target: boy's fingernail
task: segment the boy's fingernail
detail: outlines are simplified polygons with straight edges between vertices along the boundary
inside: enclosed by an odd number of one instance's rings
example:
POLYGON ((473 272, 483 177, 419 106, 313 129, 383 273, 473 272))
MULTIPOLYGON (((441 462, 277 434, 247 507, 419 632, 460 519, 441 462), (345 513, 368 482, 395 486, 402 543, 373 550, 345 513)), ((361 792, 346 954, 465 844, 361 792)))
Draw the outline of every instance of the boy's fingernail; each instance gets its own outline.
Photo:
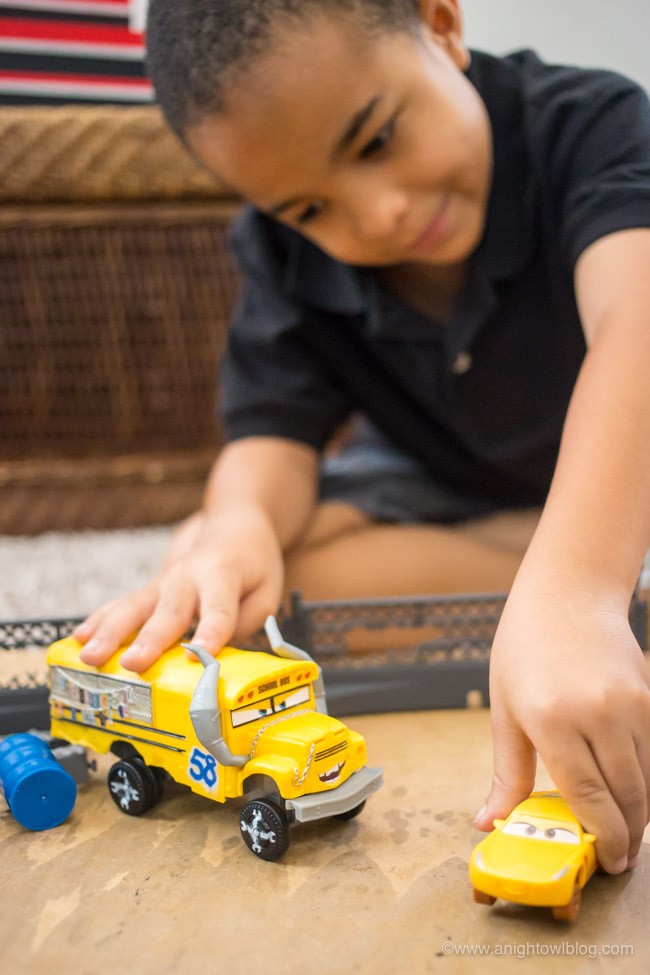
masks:
POLYGON ((636 856, 630 857, 627 861, 627 869, 630 870, 634 869, 638 865, 639 855, 634 855, 636 856))
POLYGON ((87 656, 91 656, 97 652, 100 648, 100 642, 97 638, 93 638, 88 642, 83 647, 80 655, 82 659, 87 656))
POLYGON ((473 824, 475 824, 482 819, 485 814, 487 810, 487 804, 484 804, 479 810, 474 817, 473 824))
POLYGON ((627 866, 628 860, 627 856, 623 856, 614 863, 611 868, 610 873, 617 874, 623 872, 627 866))
POLYGON ((130 662, 135 662, 139 660, 143 657, 145 652, 143 647, 134 643, 124 652, 120 658, 121 664, 125 661, 130 662))
MULTIPOLYGON (((210 652, 207 644, 207 640, 203 638, 199 637, 200 638, 194 638, 188 643, 199 647, 210 652)), ((186 654, 190 659, 194 660, 198 659, 196 655, 192 651, 186 647, 186 654)))

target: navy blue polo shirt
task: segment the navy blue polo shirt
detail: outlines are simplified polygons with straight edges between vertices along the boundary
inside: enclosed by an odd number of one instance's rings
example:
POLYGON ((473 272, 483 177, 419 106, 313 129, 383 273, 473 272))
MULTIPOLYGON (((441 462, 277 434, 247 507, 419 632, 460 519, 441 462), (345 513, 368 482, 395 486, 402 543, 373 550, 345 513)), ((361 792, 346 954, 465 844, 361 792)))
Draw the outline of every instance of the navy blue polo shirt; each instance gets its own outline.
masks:
POLYGON ((531 50, 500 58, 473 51, 468 76, 486 103, 493 133, 494 167, 484 237, 471 258, 449 320, 442 324, 419 313, 393 294, 380 288, 372 269, 349 267, 331 258, 299 234, 250 207, 241 211, 230 238, 243 276, 243 290, 232 320, 222 367, 222 406, 227 440, 264 435, 283 437, 322 449, 335 429, 353 412, 363 412, 399 449, 424 463, 438 482, 504 506, 542 503, 550 485, 567 407, 586 348, 574 294, 573 270, 580 253, 598 238, 621 229, 650 226, 650 108, 646 94, 635 83, 614 73, 545 65, 531 50))

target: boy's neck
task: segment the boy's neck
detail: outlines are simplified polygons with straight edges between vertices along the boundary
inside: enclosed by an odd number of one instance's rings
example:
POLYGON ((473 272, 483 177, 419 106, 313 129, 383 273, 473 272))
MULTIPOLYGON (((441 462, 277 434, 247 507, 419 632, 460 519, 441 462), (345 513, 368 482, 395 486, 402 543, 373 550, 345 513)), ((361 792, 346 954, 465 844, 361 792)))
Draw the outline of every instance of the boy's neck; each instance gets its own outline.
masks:
POLYGON ((394 265, 377 269, 376 276, 380 286, 395 294, 421 314, 443 324, 447 322, 451 314, 455 300, 463 281, 467 266, 467 261, 455 265, 439 266, 418 263, 394 265))

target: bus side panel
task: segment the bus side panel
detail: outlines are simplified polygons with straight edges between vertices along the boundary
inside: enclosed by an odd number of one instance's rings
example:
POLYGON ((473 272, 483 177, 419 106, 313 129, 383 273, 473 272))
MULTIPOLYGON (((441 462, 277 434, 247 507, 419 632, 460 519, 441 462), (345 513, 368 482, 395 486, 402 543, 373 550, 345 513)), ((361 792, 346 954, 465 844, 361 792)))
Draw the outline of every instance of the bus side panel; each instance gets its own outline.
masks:
MULTIPOLYGON (((51 733, 53 737, 62 739, 72 744, 77 744, 90 749, 100 754, 105 754, 109 752, 113 740, 110 735, 99 733, 89 726, 81 722, 76 721, 64 716, 60 719, 51 710, 51 733)), ((115 739, 120 739, 116 734, 115 739)))
POLYGON ((193 792, 219 802, 224 802, 227 795, 226 782, 226 772, 197 740, 194 735, 189 739, 179 736, 175 738, 151 728, 136 727, 126 722, 115 724, 108 723, 100 729, 64 714, 62 718, 52 715, 51 728, 53 736, 86 747, 99 754, 108 754, 115 745, 126 744, 138 754, 147 765, 164 769, 174 781, 189 787, 193 792))

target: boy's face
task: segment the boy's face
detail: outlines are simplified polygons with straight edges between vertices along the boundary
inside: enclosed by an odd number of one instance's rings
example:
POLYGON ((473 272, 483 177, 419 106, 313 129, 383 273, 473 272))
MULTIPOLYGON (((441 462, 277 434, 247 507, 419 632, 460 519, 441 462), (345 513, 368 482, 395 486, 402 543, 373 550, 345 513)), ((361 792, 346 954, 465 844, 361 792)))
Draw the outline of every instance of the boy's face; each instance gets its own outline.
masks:
POLYGON ((413 262, 446 265, 464 260, 481 240, 491 176, 491 138, 487 114, 480 98, 462 72, 469 60, 461 38, 455 0, 437 0, 444 16, 430 25, 423 24, 420 37, 400 32, 370 36, 353 16, 333 20, 318 16, 280 36, 269 53, 258 58, 227 94, 225 112, 208 117, 187 132, 187 141, 195 155, 237 192, 264 211, 295 228, 335 258, 350 264, 382 266, 413 262))

